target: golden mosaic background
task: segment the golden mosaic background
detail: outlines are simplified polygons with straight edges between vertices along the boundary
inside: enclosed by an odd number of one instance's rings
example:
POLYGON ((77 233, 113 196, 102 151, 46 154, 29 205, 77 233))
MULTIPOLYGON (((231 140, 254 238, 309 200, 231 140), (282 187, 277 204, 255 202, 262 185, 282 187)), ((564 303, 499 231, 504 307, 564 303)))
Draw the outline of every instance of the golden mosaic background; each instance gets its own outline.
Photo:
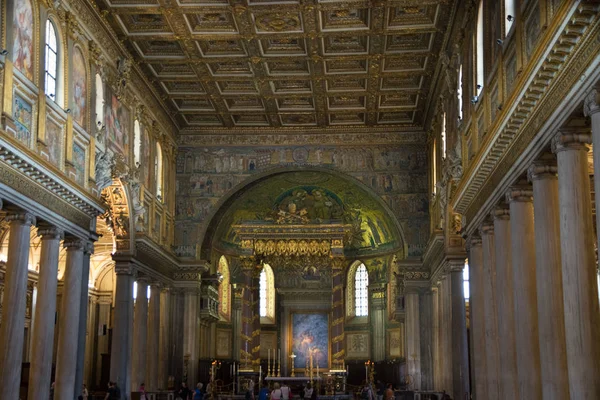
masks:
POLYGON ((189 131, 210 127, 272 127, 385 126, 418 127, 424 124, 431 83, 450 16, 451 2, 446 0, 350 2, 325 1, 217 0, 95 0, 97 5, 168 105, 180 128, 189 131))

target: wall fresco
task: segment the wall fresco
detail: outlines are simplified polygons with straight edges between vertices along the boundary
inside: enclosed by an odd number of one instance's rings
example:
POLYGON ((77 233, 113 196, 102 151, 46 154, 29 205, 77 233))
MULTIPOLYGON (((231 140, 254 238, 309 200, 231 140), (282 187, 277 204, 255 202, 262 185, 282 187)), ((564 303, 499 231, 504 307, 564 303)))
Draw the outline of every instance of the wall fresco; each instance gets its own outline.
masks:
POLYGON ((14 100, 13 115, 15 120, 16 130, 16 139, 28 146, 30 145, 32 124, 32 105, 21 97, 15 94, 14 100))
POLYGON ((82 53, 80 49, 76 47, 73 54, 73 99, 72 110, 73 120, 81 126, 84 127, 86 115, 87 115, 87 75, 86 64, 82 53))
POLYGON ((60 163, 62 147, 62 130, 60 126, 53 122, 47 121, 46 128, 46 142, 49 160, 49 162, 60 168, 60 163))
POLYGON ((75 143, 73 145, 73 163, 75 171, 75 179, 80 185, 84 185, 85 181, 85 173, 86 159, 85 148, 75 143))
MULTIPOLYGON (((314 166, 343 172, 364 184, 380 196, 399 220, 403 228, 412 232, 405 231, 409 245, 409 255, 421 255, 427 240, 429 225, 428 221, 429 195, 427 191, 427 180, 425 147, 420 145, 398 146, 294 146, 219 147, 215 146, 199 147, 181 147, 178 151, 176 189, 177 196, 176 215, 176 245, 192 245, 202 240, 198 236, 218 201, 224 196, 231 194, 236 187, 256 174, 283 167, 297 168, 314 166)), ((325 178, 319 173, 303 176, 304 181, 296 183, 300 185, 318 185, 325 178)), ((363 214, 362 225, 370 232, 382 233, 381 229, 370 229, 369 225, 377 225, 376 218, 363 214)), ((349 190, 344 201, 350 204, 359 204, 365 200, 349 190)), ((383 241, 375 235, 368 239, 376 246, 383 241)), ((277 190, 272 196, 279 196, 282 192, 277 190)), ((253 219, 254 215, 247 215, 248 219, 253 219)), ((270 202, 267 208, 276 203, 270 202)), ((286 184, 286 189, 293 187, 286 184)))
POLYGON ((108 135, 109 146, 116 152, 124 155, 126 163, 129 160, 129 153, 130 121, 128 108, 124 107, 114 94, 110 93, 110 90, 107 90, 108 94, 107 99, 109 99, 105 107, 105 117, 108 135))
POLYGON ((34 69, 33 64, 33 37, 34 33, 33 20, 33 10, 30 0, 21 0, 16 2, 14 10, 13 29, 13 57, 14 67, 25 75, 29 80, 33 80, 34 69))

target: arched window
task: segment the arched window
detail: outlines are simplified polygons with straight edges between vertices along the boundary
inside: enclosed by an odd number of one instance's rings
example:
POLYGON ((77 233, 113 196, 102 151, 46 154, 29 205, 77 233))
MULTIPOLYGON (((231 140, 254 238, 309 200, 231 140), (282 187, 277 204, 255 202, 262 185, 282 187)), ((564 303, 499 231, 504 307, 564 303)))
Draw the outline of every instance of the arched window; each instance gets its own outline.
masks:
POLYGON ((261 323, 275 323, 275 300, 274 277, 272 268, 267 264, 263 264, 263 268, 260 274, 259 281, 259 306, 261 323))
POLYGON ((96 99, 95 108, 96 118, 95 122, 98 128, 102 127, 104 124, 104 88, 102 79, 100 75, 96 73, 95 81, 96 99))
POLYGON ((442 115, 442 127, 441 136, 442 154, 442 158, 445 159, 446 158, 447 138, 447 125, 446 114, 445 111, 442 115))
POLYGON ((141 163, 141 150, 142 142, 140 125, 138 120, 136 119, 134 122, 134 141, 133 139, 134 145, 134 165, 137 166, 141 163))
POLYGON ((217 272, 221 275, 222 279, 221 283, 219 287, 219 314, 223 319, 228 321, 230 318, 231 303, 230 298, 230 275, 229 268, 227 260, 224 255, 220 257, 217 272))
POLYGON ((162 200, 163 190, 163 162, 162 164, 163 157, 161 144, 157 142, 156 145, 155 168, 156 195, 159 200, 162 200))
POLYGON ((505 35, 508 35, 513 25, 515 18, 515 1, 513 0, 505 0, 504 5, 504 11, 505 19, 504 21, 505 35))
POLYGON ((436 145, 437 147, 437 142, 434 138, 432 149, 432 163, 431 167, 432 175, 432 186, 433 184, 432 190, 434 194, 436 193, 437 189, 436 187, 437 183, 437 152, 436 145))
POLYGON ((460 64, 458 72, 458 83, 457 92, 458 112, 458 116, 459 120, 463 120, 463 73, 462 64, 460 64))
POLYGON ((483 9, 483 0, 481 0, 479 4, 476 31, 476 91, 475 93, 478 98, 484 85, 484 42, 483 9))
POLYGON ((355 316, 368 316, 368 273, 365 265, 361 264, 358 268, 356 272, 355 279, 355 316))
POLYGON ((355 261, 349 268, 347 277, 346 302, 346 313, 348 317, 364 317, 368 316, 368 272, 366 266, 360 261, 355 261))
POLYGON ((58 39, 54 25, 50 20, 46 20, 46 35, 45 58, 45 94, 56 101, 56 96, 58 72, 58 39))

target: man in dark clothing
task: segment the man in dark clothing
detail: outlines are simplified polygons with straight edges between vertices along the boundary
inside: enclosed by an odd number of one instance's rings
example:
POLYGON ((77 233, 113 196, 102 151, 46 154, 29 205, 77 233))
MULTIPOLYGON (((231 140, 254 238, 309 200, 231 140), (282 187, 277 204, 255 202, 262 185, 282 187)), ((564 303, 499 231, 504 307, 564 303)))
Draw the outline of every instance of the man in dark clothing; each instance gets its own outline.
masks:
POLYGON ((385 385, 380 381, 382 380, 377 380, 377 385, 376 383, 377 391, 377 400, 383 400, 383 396, 385 391, 385 385))

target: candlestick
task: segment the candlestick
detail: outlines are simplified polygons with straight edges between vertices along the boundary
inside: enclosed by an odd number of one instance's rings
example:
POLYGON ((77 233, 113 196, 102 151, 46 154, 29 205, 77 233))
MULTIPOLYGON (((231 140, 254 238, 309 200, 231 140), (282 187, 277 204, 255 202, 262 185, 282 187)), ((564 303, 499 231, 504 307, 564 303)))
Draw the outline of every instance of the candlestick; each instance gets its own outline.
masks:
POLYGON ((268 349, 268 356, 267 371, 267 377, 271 376, 269 374, 270 355, 270 349, 268 349))

